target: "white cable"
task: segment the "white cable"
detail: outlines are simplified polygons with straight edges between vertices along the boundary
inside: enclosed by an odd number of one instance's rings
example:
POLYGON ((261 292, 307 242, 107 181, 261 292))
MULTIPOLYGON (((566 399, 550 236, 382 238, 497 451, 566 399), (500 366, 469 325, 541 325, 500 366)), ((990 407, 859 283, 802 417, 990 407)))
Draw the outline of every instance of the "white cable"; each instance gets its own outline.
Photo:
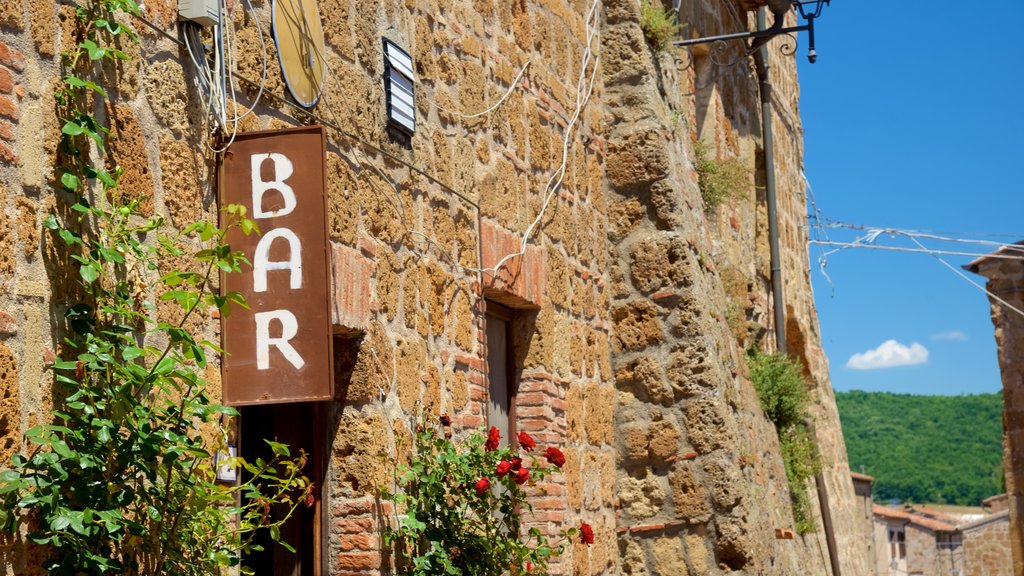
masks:
MULTIPOLYGON (((960 270, 953 266, 937 255, 932 252, 931 256, 959 276, 977 288, 985 293, 991 298, 999 302, 1006 307, 1024 318, 1024 312, 990 291, 984 286, 978 283, 973 279, 969 277, 960 270)), ((917 239, 912 237, 911 240, 919 247, 923 250, 927 250, 917 239)))
MULTIPOLYGON (((950 232, 940 233, 925 231, 857 225, 833 221, 826 219, 828 223, 820 224, 822 228, 861 230, 881 230, 887 233, 908 236, 913 236, 947 242, 952 242, 981 245, 1014 250, 1024 252, 1024 245, 986 240, 980 240, 954 237, 949 235, 958 234, 963 236, 972 235, 985 235, 985 233, 970 233, 950 232)), ((1022 238, 1024 234, 1017 235, 1003 234, 992 234, 992 236, 1001 236, 1022 238)))
MULTIPOLYGON (((985 257, 989 257, 998 259, 1017 260, 1024 260, 1024 256, 1015 256, 1006 254, 990 253, 977 253, 941 250, 922 250, 908 247, 888 246, 873 244, 865 244, 857 241, 853 242, 811 240, 807 243, 822 246, 832 246, 837 248, 824 253, 828 256, 849 248, 860 248, 901 252, 938 254, 952 256, 963 256, 976 258, 985 257)), ((912 236, 909 239, 914 240, 912 236)))
MULTIPOLYGON (((225 86, 230 89, 234 115, 230 137, 224 145, 219 148, 207 145, 210 150, 216 154, 226 151, 234 143, 238 129, 238 106, 235 85, 230 73, 235 69, 234 50, 236 36, 233 32, 233 19, 225 26, 221 26, 223 33, 221 40, 221 49, 227 56, 224 64, 224 75, 227 81, 225 86)), ((226 94, 224 94, 224 124, 220 127, 226 132, 227 126, 226 94)))
POLYGON ((560 189, 567 168, 568 160, 569 143, 583 109, 590 97, 597 74, 597 67, 600 60, 599 55, 594 58, 593 67, 594 71, 588 85, 586 75, 593 52, 592 48, 594 39, 599 31, 599 24, 596 20, 597 10, 601 0, 595 0, 586 17, 585 26, 586 47, 581 65, 580 75, 577 82, 576 103, 576 109, 566 126, 562 149, 562 162, 558 169, 552 174, 544 188, 548 192, 537 216, 522 235, 519 251, 507 255, 500 259, 493 267, 476 269, 477 272, 491 272, 496 274, 507 262, 514 258, 522 256, 526 253, 530 236, 543 219, 545 213, 551 201, 560 189))
MULTIPOLYGON (((236 124, 251 114, 253 114, 261 99, 265 89, 267 81, 267 67, 268 58, 266 45, 259 18, 249 0, 243 0, 244 3, 251 15, 256 27, 256 31, 260 42, 262 58, 261 61, 262 68, 260 82, 257 94, 251 107, 241 116, 237 116, 237 103, 236 106, 236 114, 234 120, 236 124)), ((232 37, 237 39, 237 34, 232 37)), ((235 51, 233 46, 231 51, 235 51)))
MULTIPOLYGON (((811 227, 816 241, 819 230, 826 241, 831 241, 828 235, 820 225, 822 216, 816 200, 812 186, 803 169, 799 173, 806 186, 807 194, 812 206, 814 222, 819 225, 811 227)), ((828 263, 827 255, 823 246, 819 246, 820 254, 818 259, 819 271, 826 280, 833 292, 833 297, 835 293, 835 285, 826 270, 828 263)))
POLYGON ((469 119, 487 115, 499 107, 514 91, 519 81, 532 61, 528 60, 514 79, 506 92, 495 104, 480 112, 472 114, 463 114, 443 107, 435 101, 433 103, 439 110, 463 119, 469 119))

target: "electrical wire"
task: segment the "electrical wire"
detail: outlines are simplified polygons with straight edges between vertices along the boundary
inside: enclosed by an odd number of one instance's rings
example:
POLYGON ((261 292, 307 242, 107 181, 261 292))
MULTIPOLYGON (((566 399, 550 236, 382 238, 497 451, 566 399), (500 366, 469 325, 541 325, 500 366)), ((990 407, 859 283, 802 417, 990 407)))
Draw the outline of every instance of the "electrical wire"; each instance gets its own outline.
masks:
POLYGON ((526 253, 530 236, 541 222, 550 203, 561 187, 567 167, 569 154, 569 144, 583 109, 589 100, 597 74, 600 55, 594 57, 592 75, 588 84, 587 79, 587 72, 593 52, 593 43, 599 32, 598 11, 600 0, 594 0, 585 20, 585 40, 586 46, 577 83, 576 108, 566 127, 562 148, 562 160, 560 166, 551 176, 543 189, 546 193, 542 206, 536 217, 523 233, 518 251, 504 256, 492 267, 477 269, 479 273, 490 272, 496 274, 507 262, 526 253))
MULTIPOLYGON (((911 248, 912 247, 888 246, 859 242, 850 242, 828 241, 811 240, 807 243, 822 246, 832 246, 837 248, 826 253, 827 256, 849 248, 861 248, 877 250, 901 252, 934 254, 950 256, 961 256, 977 258, 985 257, 989 257, 997 259, 1018 260, 1024 260, 1024 256, 1015 256, 1006 254, 966 252, 945 250, 911 248)), ((911 240, 915 239, 911 236, 911 240)))
MULTIPOLYGON (((576 109, 566 126, 562 149, 562 161, 558 169, 552 174, 544 188, 546 195, 538 215, 523 234, 519 251, 505 256, 492 268, 465 268, 470 271, 481 273, 498 271, 510 260, 525 254, 529 239, 542 221, 551 201, 560 189, 567 169, 569 144, 583 110, 593 91, 600 55, 594 56, 594 41, 599 35, 599 13, 600 0, 595 0, 588 11, 585 21, 585 38, 586 46, 582 60, 580 74, 577 82, 576 109), (592 68, 592 75, 587 82, 587 70, 592 68)), ((236 70, 228 68, 223 75, 232 77, 255 88, 261 89, 260 94, 292 108, 317 121, 334 132, 392 160, 465 201, 475 209, 479 209, 478 203, 421 169, 399 157, 345 130, 336 122, 332 122, 286 98, 268 91, 262 90, 265 85, 265 77, 258 83, 240 74, 236 70)), ((162 36, 185 48, 197 69, 197 83, 213 87, 212 77, 203 73, 193 44, 201 47, 198 35, 198 26, 188 22, 182 22, 183 40, 174 37, 146 18, 139 16, 141 22, 162 36)), ((508 96, 517 83, 513 81, 513 86, 492 108, 500 105, 508 96)), ((525 72, 525 65, 517 79, 525 72)), ((77 5, 69 0, 64 1, 72 5, 77 5)))
MULTIPOLYGON (((1007 308, 1021 316, 1024 317, 1024 311, 1014 306, 1005 300, 990 291, 985 287, 966 275, 964 272, 951 265, 938 255, 931 253, 932 256, 947 268, 989 296, 990 298, 999 302, 1007 308)), ((912 237, 911 240, 922 249, 925 249, 924 245, 920 243, 917 239, 912 237)))
POLYGON ((517 86, 519 81, 532 61, 528 60, 514 79, 508 89, 500 99, 495 104, 480 112, 469 114, 463 114, 443 107, 435 101, 433 103, 439 110, 462 119, 470 119, 475 118, 489 114, 501 106, 504 102, 514 91, 517 86))
MULTIPOLYGON (((255 109, 259 104, 264 92, 267 83, 268 59, 266 43, 261 25, 260 20, 253 7, 250 0, 243 0, 244 5, 250 14, 255 24, 257 36, 259 38, 261 50, 261 77, 257 93, 251 107, 241 116, 237 116, 237 103, 236 106, 236 115, 233 120, 237 123, 254 113, 255 109)), ((232 46, 232 51, 235 51, 235 46, 233 41, 232 46)), ((235 75, 231 75, 233 79, 236 79, 235 75)), ((234 70, 233 66, 228 68, 234 70)))

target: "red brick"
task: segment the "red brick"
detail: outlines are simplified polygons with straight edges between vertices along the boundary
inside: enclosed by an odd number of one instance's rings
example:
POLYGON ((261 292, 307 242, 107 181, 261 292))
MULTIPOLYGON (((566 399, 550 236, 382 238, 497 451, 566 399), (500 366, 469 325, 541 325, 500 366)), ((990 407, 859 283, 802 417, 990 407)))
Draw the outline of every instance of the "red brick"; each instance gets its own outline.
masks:
POLYGON ((19 51, 10 47, 5 42, 0 42, 0 63, 20 72, 24 70, 25 62, 25 56, 19 51))
POLYGON ((20 161, 18 156, 4 143, 0 142, 0 162, 6 164, 17 165, 20 161))
POLYGON ((14 88, 13 75, 7 68, 0 66, 0 92, 10 94, 14 88))
POLYGON ((379 536, 372 534, 343 534, 340 540, 341 546, 341 550, 346 552, 354 550, 369 551, 378 550, 379 536))
POLYGON ((364 570, 379 567, 381 564, 381 558, 379 553, 343 553, 338 556, 335 566, 340 570, 364 570))
POLYGON ((363 331, 368 331, 371 311, 371 291, 372 279, 375 272, 375 263, 362 255, 358 251, 343 245, 333 243, 332 248, 332 279, 333 283, 332 320, 333 325, 363 331))
POLYGON ((17 104, 9 98, 0 95, 0 116, 2 116, 13 119, 18 119, 19 115, 19 112, 17 104))
POLYGON ((334 515, 337 516, 364 515, 369 514, 373 511, 374 503, 369 500, 356 500, 352 501, 346 501, 334 508, 334 515))
POLYGON ((371 518, 347 518, 337 521, 335 524, 336 528, 342 532, 348 534, 372 532, 375 528, 375 521, 371 518))
POLYGON ((14 141, 14 127, 11 123, 1 120, 0 121, 0 138, 10 141, 14 141))
POLYGON ((16 318, 11 314, 0 309, 0 335, 15 335, 18 331, 18 323, 16 318))

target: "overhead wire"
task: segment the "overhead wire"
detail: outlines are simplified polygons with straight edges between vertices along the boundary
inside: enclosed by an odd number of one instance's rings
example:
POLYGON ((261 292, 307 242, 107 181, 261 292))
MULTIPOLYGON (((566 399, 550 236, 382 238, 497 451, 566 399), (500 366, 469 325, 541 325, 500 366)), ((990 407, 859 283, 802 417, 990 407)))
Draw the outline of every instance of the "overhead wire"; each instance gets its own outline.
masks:
POLYGON ((852 242, 809 240, 808 243, 836 247, 825 253, 824 257, 851 248, 859 248, 927 254, 956 275, 1010 310, 1024 317, 1024 311, 1011 304, 945 260, 942 256, 964 256, 976 258, 988 258, 1024 261, 1024 245, 985 240, 954 237, 952 231, 941 234, 892 228, 875 228, 832 221, 828 224, 821 224, 819 215, 814 217, 819 221, 813 226, 819 228, 844 229, 865 231, 852 242), (968 244, 974 246, 984 246, 997 249, 995 252, 983 253, 929 248, 921 241, 922 239, 948 243, 968 244), (878 245, 875 240, 884 235, 895 237, 905 237, 917 247, 878 245))
MULTIPOLYGON (((932 253, 932 257, 934 258, 951 271, 977 288, 999 303, 1021 316, 1024 317, 1024 311, 1014 306, 1002 298, 990 291, 984 286, 969 277, 962 271, 953 266, 936 254, 932 253)), ((924 245, 920 243, 917 239, 912 237, 911 240, 921 248, 925 249, 924 245)))

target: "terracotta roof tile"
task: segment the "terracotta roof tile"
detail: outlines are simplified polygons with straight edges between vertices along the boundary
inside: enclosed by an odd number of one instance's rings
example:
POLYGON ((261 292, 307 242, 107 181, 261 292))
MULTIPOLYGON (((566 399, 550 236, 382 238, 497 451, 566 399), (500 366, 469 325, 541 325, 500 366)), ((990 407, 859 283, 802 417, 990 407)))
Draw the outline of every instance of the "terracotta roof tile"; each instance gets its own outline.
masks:
POLYGON ((892 519, 903 520, 936 532, 955 532, 957 527, 949 523, 908 512, 904 510, 897 509, 874 504, 872 507, 874 515, 892 519))

